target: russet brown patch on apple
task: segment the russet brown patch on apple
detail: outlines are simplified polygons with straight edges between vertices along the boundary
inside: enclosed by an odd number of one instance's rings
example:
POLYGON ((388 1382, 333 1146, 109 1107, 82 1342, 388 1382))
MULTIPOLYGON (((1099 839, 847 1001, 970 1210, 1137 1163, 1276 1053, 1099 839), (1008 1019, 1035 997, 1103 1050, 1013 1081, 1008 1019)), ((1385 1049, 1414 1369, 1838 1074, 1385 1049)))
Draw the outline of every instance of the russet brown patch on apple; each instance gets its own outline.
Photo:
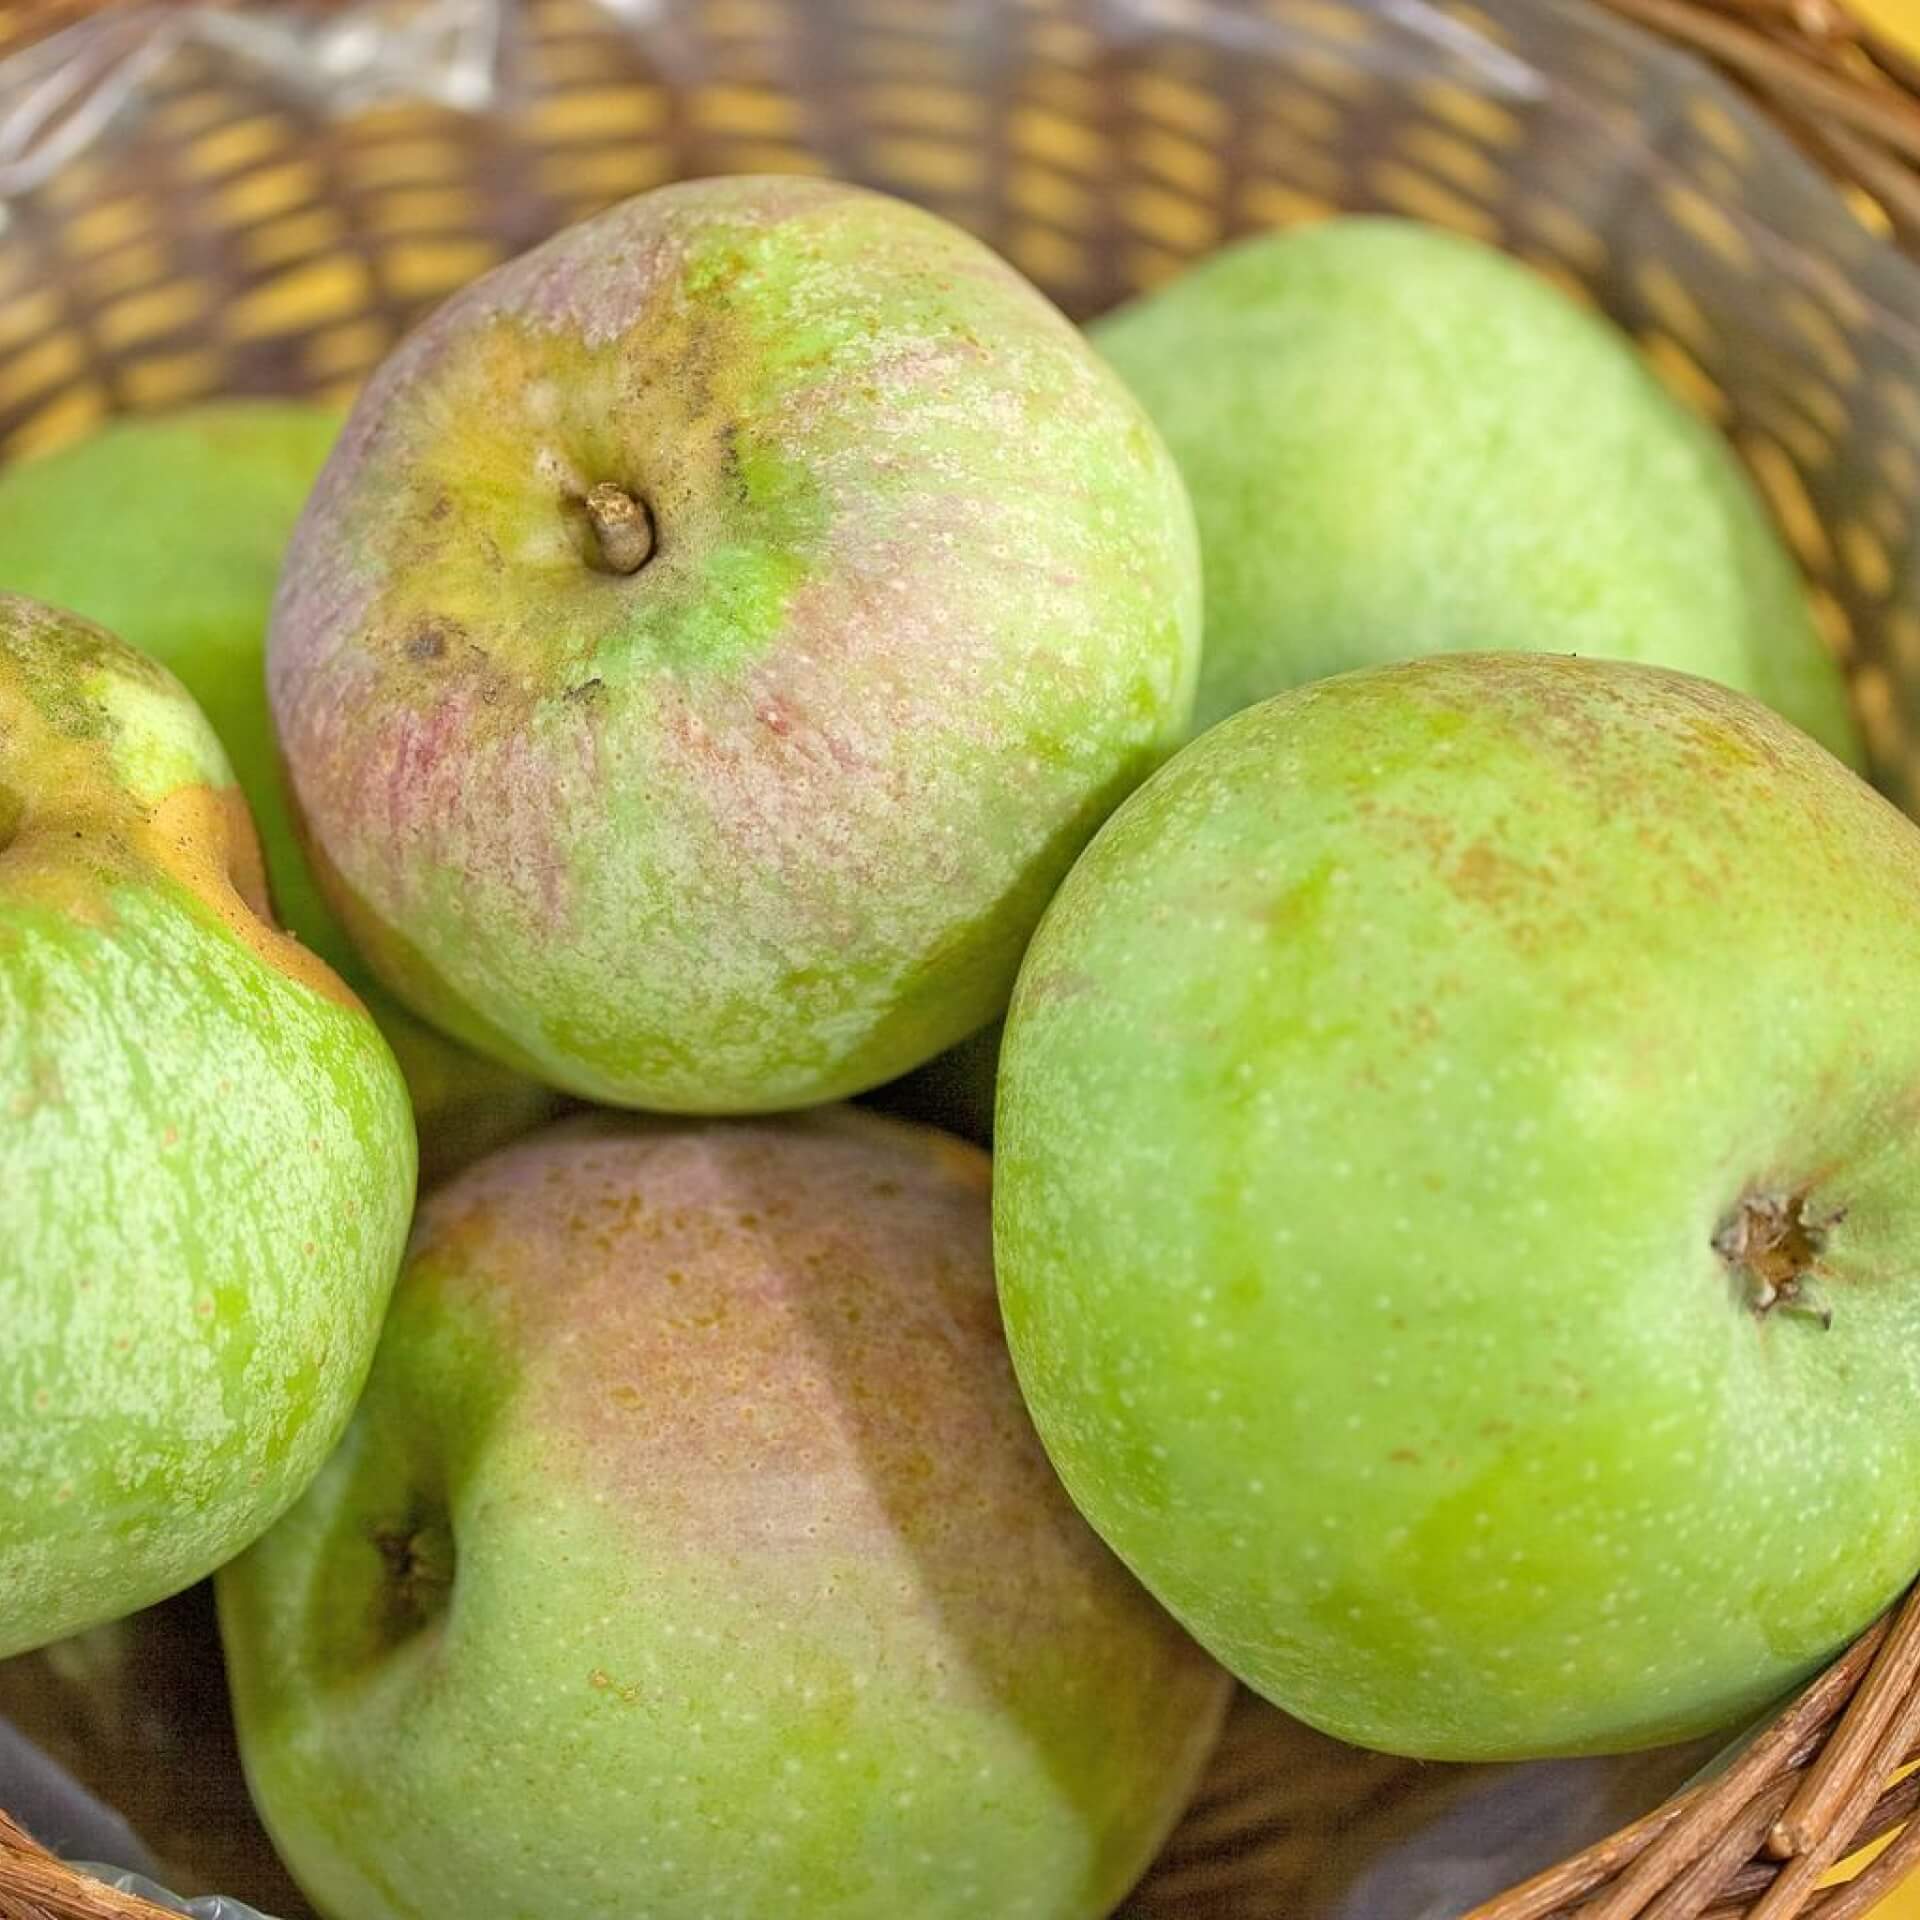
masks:
POLYGON ((1086 970, 1075 968, 1057 968, 1035 976, 1023 984, 1021 991, 1022 1004, 1029 1009, 1079 999, 1100 992, 1100 981, 1086 970))
MULTIPOLYGON (((5 834, 0 836, 0 862, 10 891, 29 894, 82 924, 103 928, 112 921, 110 887, 133 869, 128 830, 139 806, 115 778, 109 761, 103 711, 79 691, 84 672, 111 650, 107 635, 80 625, 66 633, 51 610, 16 601, 8 610, 25 627, 26 651, 18 661, 0 660, 0 749, 10 776, 5 834), (35 647, 45 636, 50 657, 40 660, 35 647)), ((138 675, 158 675, 159 668, 128 650, 138 675)))
POLYGON ((257 835, 243 794, 237 786, 216 787, 178 787, 155 806, 136 831, 141 851, 157 867, 211 909, 229 931, 267 965, 326 1000, 358 1010, 361 1001, 330 966, 274 923, 257 835))
POLYGON ((1061 1494, 1023 1411, 1003 1343, 990 1267, 987 1156, 962 1142, 865 1113, 831 1111, 779 1124, 685 1126, 608 1117, 570 1124, 498 1157, 432 1196, 422 1210, 409 1284, 431 1284, 446 1314, 477 1313, 487 1340, 522 1379, 516 1425, 557 1435, 556 1469, 602 1487, 611 1525, 633 1524, 650 1550, 737 1557, 747 1579, 794 1559, 859 1559, 864 1541, 908 1544, 927 1591, 910 1602, 968 1618, 984 1644, 1030 1582, 1080 1582, 1105 1556, 1090 1531, 1062 1520, 1061 1494), (1012 1588, 978 1560, 988 1537, 1026 1572, 1012 1588))
POLYGON ((0 854, 11 887, 32 894, 82 923, 101 928, 113 922, 112 890, 164 875, 207 907, 235 937, 265 963, 326 999, 358 1008, 359 1001, 329 966, 277 927, 258 840, 245 797, 237 785, 185 781, 145 804, 113 767, 114 727, 104 697, 87 691, 89 673, 152 687, 164 696, 186 703, 188 696, 158 664, 84 621, 28 614, 26 656, 5 672, 0 744, 19 784, 0 787, 0 854))
POLYGON ((1544 899, 1551 899, 1561 882, 1551 870, 1519 858, 1492 841, 1482 839, 1466 847, 1445 871, 1450 887, 1464 899, 1487 906, 1504 917, 1520 907, 1544 899))

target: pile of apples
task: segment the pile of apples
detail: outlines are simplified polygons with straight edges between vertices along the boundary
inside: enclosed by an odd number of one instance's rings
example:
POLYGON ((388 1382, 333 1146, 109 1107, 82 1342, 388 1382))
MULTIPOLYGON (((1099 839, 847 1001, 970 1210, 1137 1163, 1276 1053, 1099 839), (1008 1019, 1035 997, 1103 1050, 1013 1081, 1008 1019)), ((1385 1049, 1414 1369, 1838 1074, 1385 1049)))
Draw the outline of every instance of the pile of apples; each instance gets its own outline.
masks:
POLYGON ((1003 261, 931 215, 852 187, 772 178, 691 183, 627 202, 471 286, 398 347, 345 423, 264 405, 125 424, 0 482, 0 1654, 40 1645, 217 1575, 248 1780, 287 1864, 330 1920, 1097 1917, 1122 1900, 1192 1793, 1234 1677, 1348 1740, 1451 1759, 1612 1750, 1726 1727, 1770 1702, 1870 1620, 1920 1567, 1920 832, 1876 794, 1794 571, 1726 447, 1667 396, 1608 324, 1498 254, 1410 224, 1360 219, 1245 244, 1081 336, 1003 261), (978 1146, 848 1099, 980 1101, 1000 1016, 993 1167, 978 1146))

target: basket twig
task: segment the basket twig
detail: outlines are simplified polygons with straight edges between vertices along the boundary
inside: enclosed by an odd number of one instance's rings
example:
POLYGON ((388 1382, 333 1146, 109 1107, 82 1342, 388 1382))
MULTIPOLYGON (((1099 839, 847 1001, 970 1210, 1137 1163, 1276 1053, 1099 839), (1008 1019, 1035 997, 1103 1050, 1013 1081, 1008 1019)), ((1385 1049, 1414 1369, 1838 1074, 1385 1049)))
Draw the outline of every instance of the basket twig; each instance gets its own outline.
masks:
POLYGON ((1920 1860, 1920 1779, 1889 1786, 1891 1774, 1920 1748, 1920 1587, 1914 1589, 1776 1717, 1720 1776, 1688 1790, 1633 1825, 1472 1911, 1465 1920, 1807 1920, 1849 1920, 1920 1860), (1821 1890, 1818 1884, 1837 1859, 1904 1821, 1904 1830, 1867 1872, 1845 1887, 1821 1890))
POLYGON ((1844 0, 1601 0, 1616 12, 1707 59, 1772 115, 1828 172, 1881 208, 1899 244, 1920 254, 1920 46, 1909 50, 1852 15, 1844 0))
POLYGON ((1723 1892, 1732 1873, 1752 1857, 1794 1790, 1791 1780, 1775 1781, 1754 1796, 1730 1825, 1644 1911, 1644 1920, 1696 1920, 1723 1892))
MULTIPOLYGON (((1920 1674, 1920 1596, 1910 1598, 1876 1655, 1867 1678, 1854 1695, 1829 1741, 1805 1772, 1791 1801, 1768 1837, 1768 1852, 1779 1860, 1807 1854, 1850 1796, 1870 1757, 1884 1745, 1886 1734, 1914 1710, 1914 1681, 1920 1674)), ((1896 1762, 1905 1747, 1897 1746, 1891 1758, 1896 1762)))
POLYGON ((1835 119, 1914 160, 1920 160, 1920 104, 1906 93, 1843 74, 1802 47, 1785 47, 1765 34, 1689 0, 1608 0, 1609 5, 1714 60, 1761 89, 1835 119))
POLYGON ((40 1845, 4 1812, 0 1812, 0 1920, 179 1920, 177 1915, 140 1897, 76 1872, 40 1845))

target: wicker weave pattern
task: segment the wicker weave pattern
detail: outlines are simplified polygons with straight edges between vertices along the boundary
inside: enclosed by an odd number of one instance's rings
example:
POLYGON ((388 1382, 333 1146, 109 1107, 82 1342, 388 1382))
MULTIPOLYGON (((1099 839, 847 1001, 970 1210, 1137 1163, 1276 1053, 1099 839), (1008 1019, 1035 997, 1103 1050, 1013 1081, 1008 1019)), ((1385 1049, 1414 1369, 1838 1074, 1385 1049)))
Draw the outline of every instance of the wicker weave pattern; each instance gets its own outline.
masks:
MULTIPOLYGON (((528 0, 507 9, 493 70, 507 110, 481 119, 446 105, 387 102, 340 121, 234 52, 184 36, 116 135, 10 202, 0 238, 0 452, 32 453, 77 435, 111 411, 162 408, 214 392, 297 392, 344 400, 399 333, 449 290, 566 221, 677 174, 747 170, 832 170, 916 197, 983 233, 1079 315, 1107 306, 1235 234, 1354 208, 1393 209, 1501 242, 1621 318, 1677 393, 1732 433, 1808 572, 1823 633, 1854 669, 1860 713, 1893 789, 1920 801, 1920 720, 1900 686, 1920 682, 1920 618, 1892 604, 1913 563, 1910 522, 1920 474, 1919 324, 1920 271, 1896 255, 1731 94, 1598 15, 1517 0, 1380 14, 1345 1, 1041 0, 985 13, 935 0, 675 0, 640 30, 588 0, 528 0)), ((155 8, 115 18, 130 43, 155 8)))

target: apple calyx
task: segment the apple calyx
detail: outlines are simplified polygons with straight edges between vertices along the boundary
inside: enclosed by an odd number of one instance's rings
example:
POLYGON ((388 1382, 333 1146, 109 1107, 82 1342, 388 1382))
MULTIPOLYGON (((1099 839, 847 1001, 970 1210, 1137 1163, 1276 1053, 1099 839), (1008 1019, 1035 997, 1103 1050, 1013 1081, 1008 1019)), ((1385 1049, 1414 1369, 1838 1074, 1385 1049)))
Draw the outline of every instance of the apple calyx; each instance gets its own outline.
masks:
POLYGON ((646 503, 614 482, 600 482, 588 491, 583 502, 604 570, 623 576, 633 575, 646 565, 655 551, 656 538, 652 514, 646 503))
POLYGON ((398 1526, 376 1530, 371 1538, 386 1564, 389 1577, 388 1618, 392 1638, 400 1639, 425 1627, 445 1611, 453 1586, 456 1556, 452 1532, 444 1518, 416 1517, 398 1526))
POLYGON ((1834 1311, 1817 1277, 1832 1229, 1844 1218, 1844 1209, 1817 1220, 1808 1213, 1808 1194, 1749 1193, 1714 1233, 1714 1251, 1747 1282, 1747 1304, 1758 1319, 1777 1309, 1814 1318, 1824 1330, 1831 1325, 1834 1311))

